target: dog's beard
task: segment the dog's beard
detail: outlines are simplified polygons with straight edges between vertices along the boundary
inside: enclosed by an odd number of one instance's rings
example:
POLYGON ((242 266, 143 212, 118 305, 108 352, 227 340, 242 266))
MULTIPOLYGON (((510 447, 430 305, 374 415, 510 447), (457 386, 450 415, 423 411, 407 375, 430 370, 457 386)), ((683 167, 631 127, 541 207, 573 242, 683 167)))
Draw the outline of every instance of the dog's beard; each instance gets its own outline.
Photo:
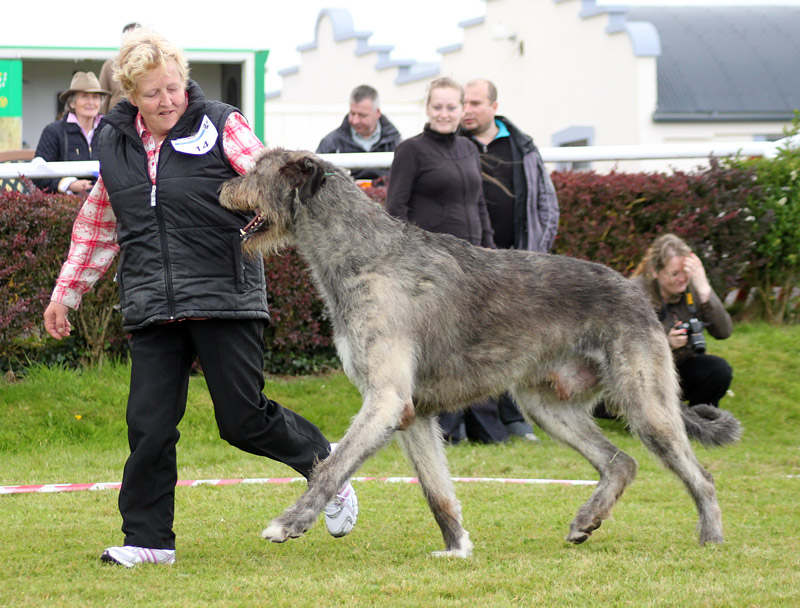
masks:
POLYGON ((228 210, 256 214, 240 231, 243 249, 247 253, 254 256, 260 255, 267 256, 275 253, 288 244, 291 237, 287 232, 282 219, 272 211, 265 211, 254 205, 249 196, 250 190, 245 186, 246 182, 243 176, 225 183, 220 192, 220 205, 228 210))

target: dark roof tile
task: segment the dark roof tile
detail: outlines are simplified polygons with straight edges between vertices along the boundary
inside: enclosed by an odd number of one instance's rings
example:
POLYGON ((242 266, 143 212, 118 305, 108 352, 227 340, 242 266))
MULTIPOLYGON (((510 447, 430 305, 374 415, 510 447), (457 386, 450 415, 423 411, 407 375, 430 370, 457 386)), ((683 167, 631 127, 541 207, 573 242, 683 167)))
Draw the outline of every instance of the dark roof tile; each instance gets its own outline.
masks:
POLYGON ((654 120, 787 120, 800 105, 800 7, 774 6, 740 6, 736 7, 636 7, 627 12, 627 22, 644 21, 652 23, 657 29, 661 43, 661 55, 657 58, 658 100, 654 120))

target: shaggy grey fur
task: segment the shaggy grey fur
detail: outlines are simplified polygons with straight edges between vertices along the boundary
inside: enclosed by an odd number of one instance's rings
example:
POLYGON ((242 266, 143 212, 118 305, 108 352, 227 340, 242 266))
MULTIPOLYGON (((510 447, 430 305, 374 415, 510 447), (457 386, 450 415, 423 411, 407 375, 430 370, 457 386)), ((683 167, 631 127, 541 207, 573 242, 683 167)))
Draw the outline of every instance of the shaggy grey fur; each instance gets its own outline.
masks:
POLYGON ((223 185, 221 203, 228 208, 258 212, 257 218, 242 232, 247 250, 265 255, 294 243, 310 267, 316 287, 327 305, 344 370, 363 395, 363 405, 333 454, 316 467, 305 494, 262 532, 264 537, 278 543, 305 533, 340 486, 371 456, 396 434, 418 475, 422 489, 444 538, 445 550, 435 554, 468 557, 472 549, 449 473, 436 414, 461 408, 509 390, 527 419, 587 458, 600 474, 599 484, 571 523, 567 540, 581 544, 599 527, 637 471, 637 463, 608 441, 591 417, 592 407, 601 396, 610 411, 622 414, 647 447, 682 480, 698 507, 700 543, 723 542, 721 515, 711 475, 699 464, 687 438, 687 431, 710 446, 737 441, 741 427, 732 415, 711 408, 689 414, 679 403, 679 386, 667 340, 646 297, 634 283, 602 265, 560 256, 509 250, 486 250, 447 235, 433 234, 394 219, 366 197, 346 174, 312 154, 278 149, 265 152, 252 171, 223 185))

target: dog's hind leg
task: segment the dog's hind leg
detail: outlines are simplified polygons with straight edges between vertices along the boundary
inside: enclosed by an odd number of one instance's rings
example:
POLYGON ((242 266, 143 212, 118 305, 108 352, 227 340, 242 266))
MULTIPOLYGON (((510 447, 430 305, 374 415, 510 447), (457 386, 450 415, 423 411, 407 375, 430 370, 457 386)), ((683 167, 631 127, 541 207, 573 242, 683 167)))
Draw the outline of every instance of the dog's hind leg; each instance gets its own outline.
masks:
POLYGON ((697 460, 687 436, 680 409, 679 396, 679 383, 669 351, 664 346, 659 350, 648 350, 640 354, 631 347, 629 357, 633 363, 634 371, 618 375, 608 388, 609 398, 617 403, 619 411, 624 415, 631 429, 663 464, 680 478, 695 502, 699 516, 698 526, 700 544, 723 542, 722 520, 712 476, 697 460))
POLYGON ((638 435, 648 449, 660 459, 663 464, 680 478, 695 502, 698 513, 698 528, 700 544, 723 542, 723 532, 721 512, 718 504, 713 477, 698 461, 685 432, 677 404, 668 408, 642 408, 625 414, 632 431, 638 435))
POLYGON ((571 524, 567 540, 576 544, 586 541, 610 514, 611 509, 625 489, 635 478, 637 467, 635 460, 616 447, 605 437, 592 418, 586 406, 553 400, 533 389, 521 389, 513 393, 521 409, 552 438, 573 448, 587 459, 600 474, 598 485, 588 500, 579 510, 571 524))
POLYGON ((443 535, 446 550, 434 552, 434 556, 470 557, 473 547, 467 531, 462 527, 460 504, 456 497, 452 480, 449 473, 441 431, 436 419, 432 417, 417 417, 414 423, 398 435, 398 440, 417 473, 423 493, 443 535))

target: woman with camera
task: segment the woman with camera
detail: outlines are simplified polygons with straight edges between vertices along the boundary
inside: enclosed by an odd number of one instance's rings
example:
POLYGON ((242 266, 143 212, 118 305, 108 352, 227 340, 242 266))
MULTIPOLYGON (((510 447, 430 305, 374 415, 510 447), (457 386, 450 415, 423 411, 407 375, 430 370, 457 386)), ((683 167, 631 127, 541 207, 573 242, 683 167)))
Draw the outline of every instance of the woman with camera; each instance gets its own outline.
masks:
POLYGON ((712 289, 700 260, 683 240, 670 233, 657 238, 648 249, 642 262, 633 274, 634 278, 648 294, 667 334, 680 378, 683 396, 689 405, 708 404, 718 407, 720 399, 726 394, 732 379, 732 369, 725 359, 705 353, 704 327, 716 339, 728 338, 732 331, 732 321, 722 302, 712 289))

